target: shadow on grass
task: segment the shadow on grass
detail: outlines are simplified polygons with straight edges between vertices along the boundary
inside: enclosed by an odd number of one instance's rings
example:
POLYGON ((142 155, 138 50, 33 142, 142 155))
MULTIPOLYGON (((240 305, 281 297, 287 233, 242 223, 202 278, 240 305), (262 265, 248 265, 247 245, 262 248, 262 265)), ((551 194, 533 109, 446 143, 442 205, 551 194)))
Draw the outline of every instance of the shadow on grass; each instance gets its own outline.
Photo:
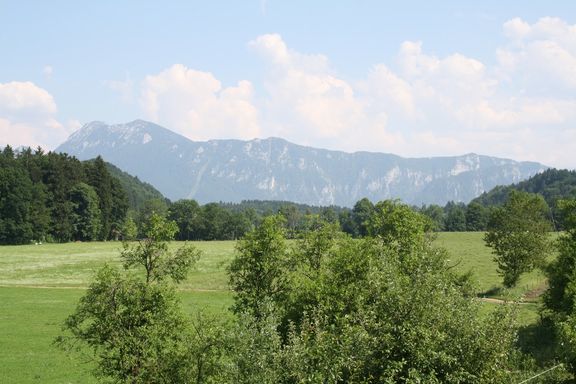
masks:
POLYGON ((478 293, 478 295, 477 296, 481 298, 486 297, 491 297, 500 296, 503 294, 504 290, 502 287, 495 286, 483 292, 478 293))

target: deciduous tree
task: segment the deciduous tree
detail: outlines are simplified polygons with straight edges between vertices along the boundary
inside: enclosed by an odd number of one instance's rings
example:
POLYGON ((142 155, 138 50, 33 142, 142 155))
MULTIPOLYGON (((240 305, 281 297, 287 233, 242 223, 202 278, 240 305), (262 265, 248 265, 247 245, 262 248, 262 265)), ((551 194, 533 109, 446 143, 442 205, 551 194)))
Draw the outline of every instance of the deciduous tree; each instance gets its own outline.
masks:
POLYGON ((510 307, 503 306, 489 316, 480 316, 480 305, 465 294, 457 277, 447 265, 446 253, 431 246, 426 239, 422 218, 408 207, 394 201, 375 205, 374 215, 383 215, 373 223, 374 237, 354 239, 337 232, 333 225, 318 226, 296 243, 288 263, 282 263, 281 227, 270 222, 248 235, 249 241, 243 249, 250 252, 241 253, 242 267, 234 271, 244 284, 234 285, 237 297, 251 298, 245 301, 236 300, 236 312, 243 315, 241 322, 256 325, 238 341, 241 345, 260 346, 266 357, 250 348, 242 350, 253 360, 242 359, 242 372, 263 372, 250 378, 261 382, 384 383, 408 382, 445 383, 506 383, 511 375, 509 358, 513 350, 514 333, 511 327, 510 307), (271 276, 282 276, 276 285, 265 279, 271 276), (271 260, 265 257, 267 253, 278 255, 271 260))
POLYGON ((237 246, 236 256, 229 267, 230 285, 235 294, 234 313, 248 313, 257 319, 264 317, 264 307, 267 301, 278 302, 286 295, 286 288, 288 280, 287 271, 287 247, 285 237, 284 218, 279 215, 266 217, 260 226, 240 240, 237 246))
POLYGON ((66 319, 63 328, 65 334, 57 339, 57 343, 65 347, 70 347, 79 343, 81 347, 88 347, 96 364, 96 374, 114 383, 183 383, 195 380, 189 344, 192 339, 188 322, 181 311, 175 288, 169 281, 179 282, 183 279, 198 257, 198 252, 191 247, 181 248, 172 255, 168 250, 166 242, 174 238, 175 225, 156 215, 152 215, 146 232, 148 238, 135 247, 126 246, 122 254, 125 267, 141 266, 145 271, 145 279, 141 274, 123 273, 114 267, 106 266, 100 270, 79 303, 74 313, 66 319))
POLYGON ((550 319, 556 330, 558 351, 571 374, 576 375, 576 200, 562 200, 558 202, 557 210, 561 217, 565 230, 555 244, 559 255, 546 269, 548 280, 548 288, 544 295, 544 318, 550 319))
POLYGON ((544 261, 550 245, 549 240, 549 233, 552 228, 548 216, 549 210, 547 204, 541 196, 524 192, 512 191, 509 196, 507 201, 503 206, 492 211, 488 225, 488 230, 484 238, 487 245, 493 249, 499 272, 503 277, 503 284, 507 287, 515 286, 522 274, 531 271, 536 267, 543 266, 544 261))

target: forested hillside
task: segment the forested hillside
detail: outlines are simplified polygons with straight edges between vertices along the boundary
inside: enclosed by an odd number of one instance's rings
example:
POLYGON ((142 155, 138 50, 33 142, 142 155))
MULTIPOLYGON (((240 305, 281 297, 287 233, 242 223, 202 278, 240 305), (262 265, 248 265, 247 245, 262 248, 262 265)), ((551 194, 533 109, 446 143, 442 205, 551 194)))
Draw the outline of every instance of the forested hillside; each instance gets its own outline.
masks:
POLYGON ((32 241, 49 241, 64 242, 71 241, 104 240, 117 237, 128 210, 128 203, 126 194, 119 181, 110 175, 103 160, 99 158, 92 162, 83 163, 73 157, 52 152, 45 153, 40 149, 33 151, 29 148, 16 152, 8 145, 0 153, 0 244, 20 244, 32 241))
MULTIPOLYGON (((154 187, 150 184, 142 181, 137 177, 131 175, 110 163, 106 162, 106 166, 109 173, 119 181, 126 193, 128 200, 129 208, 137 210, 143 207, 146 201, 153 199, 164 199, 164 196, 154 187)), ((92 162, 95 160, 88 160, 88 162, 92 162)))
POLYGON ((519 183, 506 186, 500 186, 496 187, 490 191, 482 194, 471 202, 479 204, 485 207, 496 206, 502 205, 506 200, 511 190, 514 190, 538 194, 543 196, 551 211, 551 214, 558 226, 562 227, 558 213, 557 201, 564 199, 572 199, 576 198, 576 171, 572 170, 567 170, 549 169, 519 183))
POLYGON ((499 205, 503 204, 511 190, 517 190, 532 193, 536 193, 541 194, 550 206, 554 206, 557 200, 562 199, 568 199, 576 197, 576 171, 552 169, 547 170, 519 183, 506 186, 498 186, 491 190, 482 194, 477 198, 472 200, 485 206, 499 205))

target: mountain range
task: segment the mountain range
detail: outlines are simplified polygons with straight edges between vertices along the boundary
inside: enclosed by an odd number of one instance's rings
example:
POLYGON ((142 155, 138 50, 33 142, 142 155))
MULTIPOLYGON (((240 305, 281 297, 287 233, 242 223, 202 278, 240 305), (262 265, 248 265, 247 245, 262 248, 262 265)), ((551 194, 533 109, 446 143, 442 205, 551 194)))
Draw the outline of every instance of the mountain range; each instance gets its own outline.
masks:
POLYGON ((202 142, 193 141, 153 123, 137 120, 129 123, 110 125, 97 121, 86 124, 56 149, 86 161, 99 155, 123 170, 151 184, 171 200, 194 199, 201 203, 218 201, 237 202, 244 200, 284 200, 315 205, 330 205, 351 206, 363 197, 376 201, 392 198, 398 198, 409 204, 444 204, 448 201, 467 202, 496 186, 516 183, 547 169, 545 165, 533 162, 523 162, 474 154, 447 157, 407 158, 385 153, 332 151, 298 145, 279 138, 256 139, 247 141, 237 140, 213 140, 202 142))

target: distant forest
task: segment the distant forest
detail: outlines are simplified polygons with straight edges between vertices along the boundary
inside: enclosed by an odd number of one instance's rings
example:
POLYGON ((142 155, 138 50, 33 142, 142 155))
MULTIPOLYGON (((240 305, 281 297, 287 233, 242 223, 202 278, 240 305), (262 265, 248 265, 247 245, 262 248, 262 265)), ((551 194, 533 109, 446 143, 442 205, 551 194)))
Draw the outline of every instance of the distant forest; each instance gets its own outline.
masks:
MULTIPOLYGON (((282 201, 262 201, 252 200, 235 203, 216 202, 200 205, 194 200, 181 200, 171 202, 152 186, 106 162, 101 157, 83 162, 69 155, 27 148, 16 151, 7 145, 0 153, 0 244, 25 244, 33 242, 57 242, 107 240, 129 240, 143 237, 144 224, 154 212, 176 222, 179 229, 177 240, 230 240, 239 238, 260 224, 265 217, 279 213, 284 216, 287 233, 292 238, 322 222, 337 223, 341 230, 356 238, 369 235, 368 223, 375 210, 375 204, 364 197, 351 208, 332 206, 321 207, 282 201)), ((542 194, 550 208, 550 218, 558 230, 563 226, 556 213, 556 200, 576 197, 576 171, 550 169, 523 182, 509 186, 501 186, 483 194, 468 204, 449 202, 444 206, 428 205, 412 208, 429 218, 428 231, 485 231, 492 208, 504 204, 510 191, 515 190, 542 194)))

